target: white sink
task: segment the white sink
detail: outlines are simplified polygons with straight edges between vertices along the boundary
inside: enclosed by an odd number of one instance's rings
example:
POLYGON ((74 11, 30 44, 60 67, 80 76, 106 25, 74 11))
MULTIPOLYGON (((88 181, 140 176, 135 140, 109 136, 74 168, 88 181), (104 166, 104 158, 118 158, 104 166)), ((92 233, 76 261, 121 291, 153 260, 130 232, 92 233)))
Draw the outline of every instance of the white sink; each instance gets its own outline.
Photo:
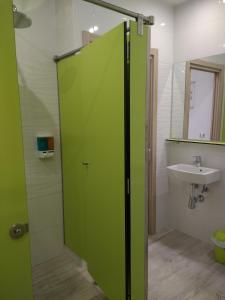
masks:
POLYGON ((176 165, 168 166, 167 169, 168 169, 168 173, 177 177, 181 180, 187 182, 194 184, 209 184, 220 180, 220 170, 203 167, 198 167, 194 165, 182 164, 178 164, 176 165))

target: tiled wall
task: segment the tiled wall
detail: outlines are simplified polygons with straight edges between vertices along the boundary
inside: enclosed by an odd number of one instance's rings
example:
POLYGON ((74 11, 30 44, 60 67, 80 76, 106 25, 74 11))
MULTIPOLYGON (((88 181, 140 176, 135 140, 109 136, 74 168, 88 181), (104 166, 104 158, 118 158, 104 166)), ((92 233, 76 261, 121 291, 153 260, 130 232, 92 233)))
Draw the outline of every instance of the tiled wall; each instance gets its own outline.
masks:
POLYGON ((63 243, 62 193, 61 182, 60 146, 59 133, 59 120, 57 88, 56 67, 52 58, 55 53, 56 43, 56 26, 54 13, 55 9, 54 5, 54 1, 25 1, 17 0, 15 3, 21 11, 25 12, 28 16, 32 18, 32 27, 25 29, 16 29, 16 42, 21 104, 24 148, 29 217, 31 244, 31 251, 32 265, 36 265, 52 257, 57 255, 62 251, 63 243), (37 157, 36 150, 36 135, 53 135, 55 138, 55 144, 56 150, 54 158, 47 160, 41 160, 37 157))
POLYGON ((167 139, 170 134, 170 125, 171 103, 172 81, 172 64, 160 61, 159 62, 159 78, 158 89, 159 89, 158 96, 158 103, 157 126, 157 161, 156 190, 156 211, 157 231, 163 230, 163 228, 167 227, 168 212, 168 186, 167 169, 166 171, 167 163, 167 156, 165 144, 165 140, 167 139))
POLYGON ((158 79, 158 102, 157 125, 157 150, 156 193, 156 211, 157 213, 156 218, 157 232, 168 226, 167 218, 168 220, 168 182, 166 166, 167 166, 167 154, 165 144, 165 140, 169 137, 170 133, 171 107, 172 79, 173 55, 173 31, 174 27, 173 20, 173 7, 164 4, 159 1, 152 1, 149 3, 150 7, 147 14, 153 13, 156 19, 156 23, 152 28, 152 43, 151 47, 159 49, 158 79), (165 26, 161 26, 164 22, 165 26))
MULTIPOLYGON (((209 194, 204 203, 198 205, 195 210, 189 210, 187 206, 189 186, 177 180, 170 180, 169 185, 170 194, 168 207, 169 213, 169 226, 177 229, 204 240, 209 241, 210 236, 215 229, 225 229, 225 200, 224 196, 225 186, 224 178, 225 174, 225 148, 221 146, 170 143, 168 147, 168 164, 181 163, 192 163, 192 155, 201 155, 203 159, 203 165, 220 169, 222 173, 222 177, 220 182, 210 185, 210 189, 209 194)), ((175 10, 175 15, 174 32, 175 38, 174 49, 175 55, 174 60, 177 62, 201 58, 222 53, 225 51, 225 5, 213 0, 192 0, 178 6, 175 10)))

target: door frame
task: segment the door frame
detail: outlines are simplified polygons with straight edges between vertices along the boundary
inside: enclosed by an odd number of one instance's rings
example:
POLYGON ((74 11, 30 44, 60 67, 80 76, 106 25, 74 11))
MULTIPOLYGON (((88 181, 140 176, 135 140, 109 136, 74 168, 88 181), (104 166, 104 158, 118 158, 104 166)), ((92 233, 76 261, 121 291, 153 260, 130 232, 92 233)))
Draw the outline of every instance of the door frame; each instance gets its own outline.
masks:
POLYGON ((157 113, 158 91, 158 49, 152 48, 150 58, 151 61, 150 66, 151 64, 150 83, 150 112, 149 125, 150 129, 149 146, 149 159, 148 163, 149 177, 149 216, 148 231, 149 235, 154 235, 156 232, 156 178, 157 156, 157 113))

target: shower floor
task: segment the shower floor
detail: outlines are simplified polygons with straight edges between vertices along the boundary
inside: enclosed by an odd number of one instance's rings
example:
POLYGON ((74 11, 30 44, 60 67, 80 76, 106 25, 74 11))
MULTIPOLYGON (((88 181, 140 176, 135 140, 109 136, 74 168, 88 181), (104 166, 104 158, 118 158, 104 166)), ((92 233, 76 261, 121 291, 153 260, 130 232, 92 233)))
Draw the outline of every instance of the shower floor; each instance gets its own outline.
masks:
POLYGON ((104 300, 106 299, 103 295, 101 291, 94 283, 92 279, 88 274, 86 270, 76 256, 72 252, 67 249, 63 253, 63 254, 33 268, 33 283, 34 299, 37 300, 104 300))
POLYGON ((177 231, 172 231, 164 235, 149 240, 149 300, 204 300, 225 299, 225 297, 217 298, 216 294, 219 291, 223 291, 223 296, 225 291, 225 266, 219 264, 214 261, 213 256, 212 246, 199 240, 177 231))
MULTIPOLYGON (((225 298, 217 298, 216 294, 219 290, 225 292, 225 266, 216 263, 213 258, 212 246, 194 238, 177 231, 172 231, 162 235, 150 238, 149 243, 149 300, 208 300, 225 299, 225 298)), ((66 248, 63 254, 33 268, 33 287, 35 300, 106 300, 101 291, 94 283, 76 256, 66 248)))

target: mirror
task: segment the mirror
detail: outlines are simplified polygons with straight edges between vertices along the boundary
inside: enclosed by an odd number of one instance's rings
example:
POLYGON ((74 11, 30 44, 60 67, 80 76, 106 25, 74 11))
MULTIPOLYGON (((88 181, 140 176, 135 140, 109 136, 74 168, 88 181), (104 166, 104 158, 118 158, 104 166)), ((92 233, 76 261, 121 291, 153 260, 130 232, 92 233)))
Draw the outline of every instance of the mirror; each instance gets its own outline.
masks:
POLYGON ((188 140, 211 141, 216 141, 225 142, 225 127, 224 104, 225 93, 224 84, 225 54, 213 56, 175 64, 173 70, 172 110, 171 118, 171 138, 188 140))

